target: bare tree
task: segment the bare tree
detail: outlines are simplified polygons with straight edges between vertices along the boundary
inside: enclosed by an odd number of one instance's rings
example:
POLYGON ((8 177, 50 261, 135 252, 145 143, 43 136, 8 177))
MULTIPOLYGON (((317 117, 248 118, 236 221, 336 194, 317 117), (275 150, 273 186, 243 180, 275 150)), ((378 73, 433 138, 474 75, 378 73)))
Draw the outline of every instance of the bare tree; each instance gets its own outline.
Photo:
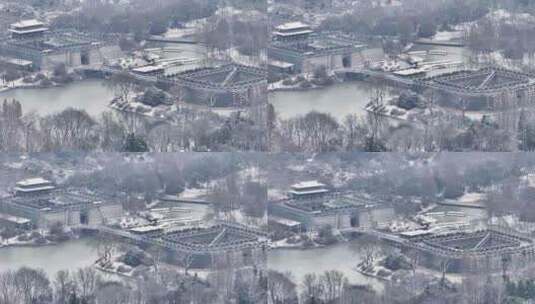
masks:
POLYGON ((19 290, 17 290, 15 283, 15 272, 11 271, 8 271, 0 273, 0 303, 6 304, 11 303, 15 304, 20 303, 20 298, 19 290))
POLYGON ((77 283, 79 290, 79 294, 82 299, 89 300, 94 296, 99 281, 101 281, 100 275, 97 274, 95 269, 91 267, 87 267, 79 269, 76 273, 75 279, 77 283))
POLYGON ((131 304, 132 298, 131 291, 127 288, 119 284, 109 284, 97 290, 95 298, 97 303, 102 304, 131 304))
POLYGON ((440 265, 441 277, 440 284, 443 286, 445 286, 446 282, 446 275, 448 271, 451 264, 452 264, 452 260, 451 259, 447 257, 443 257, 440 261, 440 265))
POLYGON ((288 277, 288 275, 272 270, 268 270, 268 277, 267 292, 270 299, 270 303, 277 304, 294 303, 298 302, 297 301, 296 285, 288 277))
POLYGON ((322 299, 325 291, 320 279, 315 273, 310 273, 305 275, 302 282, 303 298, 313 303, 322 299))
POLYGON ((330 271, 326 271, 322 274, 321 279, 325 290, 324 294, 324 300, 328 303, 333 303, 340 300, 342 298, 344 289, 348 284, 348 279, 344 277, 344 275, 341 271, 331 270, 330 271))
POLYGON ((359 239, 358 253, 361 257, 361 265, 363 269, 371 269, 376 259, 379 255, 381 251, 381 247, 379 243, 377 238, 372 236, 364 236, 359 239))
POLYGON ((136 79, 131 75, 127 72, 121 72, 119 73, 114 73, 111 77, 107 83, 108 87, 115 92, 116 96, 123 101, 129 101, 132 93, 138 88, 138 83, 136 79))
POLYGON ((382 145, 380 142, 380 137, 383 128, 385 124, 385 115, 387 111, 386 107, 384 103, 385 94, 384 90, 380 89, 375 89, 369 102, 366 107, 367 111, 367 120, 369 129, 368 142, 366 146, 366 150, 372 152, 379 152, 383 150, 382 145))
POLYGON ((52 289, 49 281, 43 270, 39 270, 23 267, 16 272, 14 276, 14 281, 17 292, 22 297, 22 303, 28 304, 39 303, 44 303, 52 299, 52 289))
POLYGON ((75 283, 71 277, 69 271, 62 270, 57 272, 54 282, 55 293, 55 297, 57 304, 64 304, 68 302, 69 297, 76 287, 75 283))

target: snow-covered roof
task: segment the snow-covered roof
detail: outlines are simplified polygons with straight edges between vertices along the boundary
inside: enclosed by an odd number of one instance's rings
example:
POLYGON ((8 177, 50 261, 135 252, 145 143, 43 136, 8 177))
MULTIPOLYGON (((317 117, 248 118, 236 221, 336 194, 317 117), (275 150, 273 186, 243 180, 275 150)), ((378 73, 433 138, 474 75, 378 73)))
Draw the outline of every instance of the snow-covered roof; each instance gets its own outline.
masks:
POLYGON ((27 20, 23 20, 16 23, 11 24, 12 29, 13 28, 18 28, 16 29, 31 27, 44 26, 44 23, 39 21, 35 19, 29 19, 27 20))
POLYGON ((300 29, 305 28, 310 28, 310 26, 309 25, 299 21, 295 22, 290 22, 282 24, 276 27, 277 30, 280 31, 284 31, 300 29))
POLYGON ((322 188, 326 187, 326 185, 316 180, 312 180, 310 181, 305 181, 297 183, 291 186, 292 189, 297 190, 311 188, 316 188, 320 187, 322 188))
POLYGON ((130 229, 130 231, 137 233, 143 233, 150 232, 159 231, 163 228, 159 226, 141 226, 139 227, 135 227, 130 229))
POLYGON ((297 35, 310 34, 314 32, 311 30, 302 30, 300 31, 284 32, 276 31, 275 34, 279 36, 292 36, 297 35))
POLYGON ((408 237, 412 237, 426 235, 430 234, 431 232, 427 230, 411 230, 413 231, 409 231, 401 232, 400 235, 408 237))
POLYGON ((22 187, 35 186, 45 184, 51 184, 51 182, 50 181, 40 177, 35 177, 37 178, 30 178, 22 180, 16 183, 16 185, 22 187))
POLYGON ((313 190, 304 190, 296 191, 292 190, 288 192, 291 194, 296 195, 304 195, 317 194, 326 193, 330 191, 326 189, 315 189, 313 190))
POLYGON ((21 66, 30 66, 34 63, 31 61, 22 59, 14 58, 0 58, 0 60, 4 60, 3 61, 14 65, 21 66))
POLYGON ((280 68, 290 68, 294 66, 294 64, 288 62, 275 60, 269 60, 269 65, 272 66, 280 68))
POLYGON ((300 222, 288 219, 270 215, 269 218, 269 220, 280 224, 289 227, 295 227, 300 225, 301 224, 300 222))
POLYGON ((55 187, 51 185, 46 185, 48 186, 40 186, 29 188, 14 187, 15 191, 20 192, 29 192, 40 191, 51 190, 55 189, 55 187))
POLYGON ((139 73, 145 73, 158 72, 163 70, 164 69, 162 66, 158 66, 146 65, 148 66, 144 66, 132 69, 132 71, 139 73))
POLYGON ((412 68, 408 69, 400 70, 394 72, 394 74, 401 76, 409 76, 418 74, 427 72, 426 71, 426 70, 422 68, 412 68))
POLYGON ((13 223, 18 224, 26 224, 31 222, 31 220, 26 218, 10 215, 2 213, 0 213, 0 219, 13 223))
POLYGON ((10 29, 8 30, 12 33, 21 34, 28 34, 33 33, 44 32, 48 30, 48 28, 42 27, 38 27, 40 28, 24 29, 10 29))

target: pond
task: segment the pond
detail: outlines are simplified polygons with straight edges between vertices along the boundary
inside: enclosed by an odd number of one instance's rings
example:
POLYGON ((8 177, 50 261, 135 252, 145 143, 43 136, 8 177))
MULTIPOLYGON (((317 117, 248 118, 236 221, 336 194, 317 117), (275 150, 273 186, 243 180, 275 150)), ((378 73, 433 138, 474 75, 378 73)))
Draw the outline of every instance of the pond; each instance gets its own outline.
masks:
POLYGON ((369 101, 374 92, 375 86, 369 83, 357 81, 350 81, 348 82, 340 83, 321 89, 314 89, 302 91, 278 91, 270 93, 269 100, 273 105, 279 118, 286 119, 300 115, 304 115, 311 111, 315 111, 323 113, 329 113, 334 117, 341 122, 348 114, 356 114, 361 116, 366 113, 364 108, 369 101))
POLYGON ((356 265, 360 262, 358 251, 358 244, 354 242, 346 242, 323 248, 318 248, 302 250, 296 249, 275 249, 270 251, 268 255, 268 268, 284 273, 291 272, 293 281, 299 286, 306 274, 311 273, 321 274, 325 271, 332 270, 337 270, 342 272, 351 284, 370 285, 375 289, 379 291, 383 289, 383 283, 379 280, 363 275, 355 270, 356 265))
POLYGON ((95 116, 109 109, 108 105, 110 101, 114 96, 114 93, 104 85, 104 80, 90 79, 78 81, 60 87, 42 88, 21 88, 13 89, 8 91, 0 92, 0 100, 9 99, 16 99, 22 103, 23 114, 34 111, 41 115, 44 115, 58 112, 70 107, 86 110, 91 115, 95 116))
MULTIPOLYGON (((343 83, 337 84, 324 88, 299 91, 281 91, 271 92, 269 96, 269 100, 273 105, 279 118, 286 119, 300 115, 304 115, 311 111, 316 111, 324 113, 329 113, 341 122, 348 114, 356 114, 361 116, 366 113, 364 107, 369 101, 374 91, 377 86, 371 83, 359 81, 351 81, 343 83)), ((467 64, 470 60, 471 53, 467 48, 420 45, 414 45, 409 51, 442 51, 434 55, 427 56, 427 61, 458 61, 467 64)), ((428 74, 428 76, 444 73, 451 72, 451 69, 439 69, 428 74)), ((390 97, 387 92, 385 98, 390 97)))
POLYGON ((32 268, 38 268, 43 269, 52 279, 58 271, 63 270, 73 271, 84 267, 91 266, 98 258, 96 247, 91 244, 92 238, 82 238, 68 241, 57 245, 32 247, 14 247, 0 248, 0 272, 17 269, 24 266, 32 268))

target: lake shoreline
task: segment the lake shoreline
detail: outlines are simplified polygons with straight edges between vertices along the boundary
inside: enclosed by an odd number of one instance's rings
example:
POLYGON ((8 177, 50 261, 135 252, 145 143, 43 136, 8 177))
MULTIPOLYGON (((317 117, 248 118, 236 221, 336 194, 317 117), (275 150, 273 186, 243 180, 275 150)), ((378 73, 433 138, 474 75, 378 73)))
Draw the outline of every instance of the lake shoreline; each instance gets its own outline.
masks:
POLYGON ((26 85, 22 85, 8 86, 0 88, 0 93, 8 92, 14 90, 35 89, 43 89, 60 87, 64 87, 72 83, 79 81, 83 81, 85 79, 77 80, 79 79, 75 80, 71 81, 73 82, 65 83, 53 83, 49 85, 45 85, 34 83, 30 83, 26 85))

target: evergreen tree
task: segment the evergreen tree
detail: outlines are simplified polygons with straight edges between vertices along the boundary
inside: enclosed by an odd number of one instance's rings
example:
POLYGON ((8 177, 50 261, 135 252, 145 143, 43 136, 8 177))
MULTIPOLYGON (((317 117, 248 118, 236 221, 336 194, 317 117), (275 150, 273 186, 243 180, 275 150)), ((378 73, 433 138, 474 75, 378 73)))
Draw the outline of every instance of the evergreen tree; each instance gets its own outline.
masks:
POLYGON ((149 150, 148 146, 144 139, 140 137, 135 135, 134 133, 129 133, 131 134, 128 134, 124 145, 122 151, 125 152, 148 152, 149 150))

